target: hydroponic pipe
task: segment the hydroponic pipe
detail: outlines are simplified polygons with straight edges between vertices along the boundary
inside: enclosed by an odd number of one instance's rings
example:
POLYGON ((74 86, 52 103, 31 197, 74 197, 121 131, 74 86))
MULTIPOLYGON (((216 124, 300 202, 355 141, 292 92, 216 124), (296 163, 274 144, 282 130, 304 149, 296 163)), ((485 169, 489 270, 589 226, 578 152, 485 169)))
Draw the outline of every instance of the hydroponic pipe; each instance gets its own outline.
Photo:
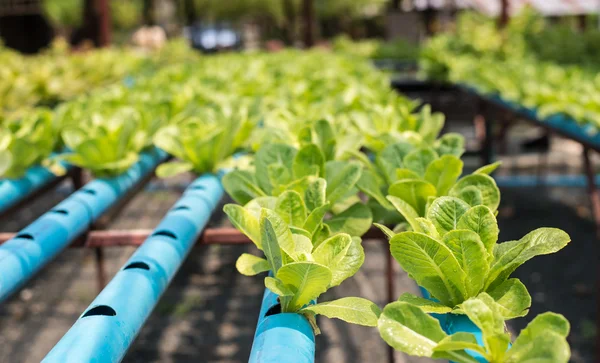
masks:
POLYGON ((277 296, 269 290, 265 289, 258 322, 249 361, 249 363, 278 363, 283 362, 306 363, 313 363, 315 360, 315 336, 312 328, 308 321, 303 315, 294 313, 278 313, 276 306, 278 305, 277 296))
MULTIPOLYGON (((439 321, 442 328, 447 334, 451 335, 458 332, 465 332, 473 334, 480 346, 484 346, 483 338, 481 330, 465 315, 451 314, 432 314, 431 315, 439 321)), ((483 356, 477 352, 470 350, 466 350, 467 353, 476 359, 479 363, 488 363, 483 356)), ((437 301, 436 299, 433 299, 427 290, 419 286, 419 288, 423 297, 430 300, 437 301)))
POLYGON ((166 215, 150 237, 137 250, 67 333, 42 361, 47 363, 84 362, 111 363, 121 361, 168 285, 207 223, 223 194, 223 189, 218 178, 213 175, 206 175, 199 178, 189 186, 183 196, 166 215))
POLYGON ((13 238, 0 246, 0 303, 15 291, 76 238, 88 229, 90 225, 142 178, 149 173, 166 157, 166 153, 154 148, 152 151, 142 154, 139 161, 123 174, 114 178, 97 179, 87 184, 22 230, 13 238))
MULTIPOLYGON (((17 203, 57 178, 58 177, 48 170, 48 169, 41 166, 35 166, 28 169, 23 177, 18 179, 8 179, 0 180, 0 213, 7 210, 17 203)), ((64 165, 68 170, 71 166, 64 165)))

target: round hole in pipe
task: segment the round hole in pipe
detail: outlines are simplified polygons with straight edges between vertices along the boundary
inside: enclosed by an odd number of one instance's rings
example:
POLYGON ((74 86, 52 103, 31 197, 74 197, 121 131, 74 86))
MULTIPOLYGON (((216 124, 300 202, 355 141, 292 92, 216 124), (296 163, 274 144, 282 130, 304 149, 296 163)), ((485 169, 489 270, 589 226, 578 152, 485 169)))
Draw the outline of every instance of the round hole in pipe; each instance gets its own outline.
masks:
POLYGON ((161 230, 152 234, 152 236, 162 236, 167 237, 173 239, 177 239, 177 237, 173 232, 166 230, 161 230))
POLYGON ((279 314, 281 313, 281 304, 279 303, 269 308, 265 314, 265 318, 266 317, 279 314))
POLYGON ((92 195, 96 195, 96 191, 91 189, 82 189, 82 192, 88 194, 92 195))
POLYGON ((28 233, 20 233, 16 235, 15 238, 23 239, 34 240, 34 236, 28 233))
POLYGON ((150 268, 147 263, 141 262, 133 262, 129 264, 122 270, 133 269, 137 269, 150 270, 150 268))
POLYGON ((173 208, 173 211, 185 210, 189 210, 191 209, 187 206, 183 205, 181 206, 179 206, 175 208, 173 208))
POLYGON ((56 210, 51 210, 51 213, 64 215, 68 215, 68 211, 64 209, 54 209, 56 210))
POLYGON ((112 308, 106 305, 99 305, 87 311, 82 317, 83 318, 91 316, 116 316, 116 311, 112 308))

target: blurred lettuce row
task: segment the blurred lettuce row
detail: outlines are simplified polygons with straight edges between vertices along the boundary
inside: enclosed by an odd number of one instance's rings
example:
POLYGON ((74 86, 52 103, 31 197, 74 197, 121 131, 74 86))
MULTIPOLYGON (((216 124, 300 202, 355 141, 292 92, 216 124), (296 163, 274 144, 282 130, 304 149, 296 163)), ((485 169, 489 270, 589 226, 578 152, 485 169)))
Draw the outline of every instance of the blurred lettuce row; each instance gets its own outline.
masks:
POLYGON ((55 173, 63 173, 56 162, 62 160, 89 169, 97 176, 114 175, 125 170, 137 161, 139 152, 151 145, 153 135, 168 119, 169 105, 160 100, 166 93, 156 91, 166 86, 150 81, 154 71, 168 65, 194 61, 199 55, 181 41, 172 41, 160 50, 145 55, 132 50, 116 49, 101 49, 86 53, 69 53, 66 45, 58 42, 46 52, 38 56, 25 57, 15 52, 0 47, 0 61, 3 65, 0 72, 0 178, 20 178, 30 166, 42 164, 51 167, 55 173), (66 149, 71 152, 48 159, 53 152, 60 152, 66 149))
POLYGON ((64 40, 56 40, 50 48, 38 55, 32 56, 25 56, 0 45, 0 109, 0 117, 23 111, 35 106, 46 106, 53 107, 59 103, 100 88, 154 71, 157 67, 197 58, 197 54, 180 40, 170 41, 164 48, 151 53, 143 53, 134 49, 120 48, 107 48, 97 49, 93 51, 72 53, 64 40))
POLYGON ((154 138, 155 144, 180 159, 162 166, 158 170, 158 174, 165 177, 188 171, 196 172, 215 171, 222 165, 231 165, 227 158, 237 151, 253 153, 266 144, 286 144, 298 148, 310 143, 318 144, 323 151, 324 160, 364 158, 358 151, 364 146, 376 151, 381 150, 388 143, 407 139, 433 143, 445 121, 441 114, 432 114, 427 106, 417 111, 419 104, 402 97, 390 88, 388 77, 375 69, 365 59, 319 50, 304 52, 290 50, 276 54, 230 55, 203 58, 192 66, 178 66, 166 69, 150 81, 166 85, 171 99, 172 118, 168 126, 159 130, 154 138))
MULTIPOLYGON (((153 55, 151 65, 140 69, 136 77, 91 91, 59 105, 48 116, 52 122, 54 133, 43 133, 53 147, 38 158, 26 160, 20 168, 9 174, 0 173, 1 177, 18 177, 29 167, 48 157, 52 151, 67 150, 62 154, 52 157, 53 161, 63 160, 89 170, 96 176, 118 175, 135 163, 144 149, 156 144, 179 160, 159 167, 158 174, 165 177, 188 171, 198 173, 216 171, 225 165, 232 166, 231 156, 238 151, 252 153, 265 144, 285 143, 299 148, 309 142, 319 143, 324 151, 326 160, 360 158, 359 149, 364 146, 379 152, 387 143, 407 140, 429 142, 434 141, 444 122, 442 115, 432 114, 427 106, 417 111, 419 104, 400 96, 390 88, 388 76, 373 68, 367 60, 321 50, 306 52, 290 50, 274 54, 228 54, 211 57, 196 57, 191 54, 176 61, 164 52, 153 55)), ((36 108, 12 113, 6 120, 29 118, 36 108)), ((184 53, 179 44, 171 44, 172 48, 184 53)))
POLYGON ((11 118, 7 119, 0 123, 0 177, 11 178, 17 178, 23 175, 31 165, 39 164, 43 161, 51 154, 55 147, 59 132, 51 111, 44 108, 38 108, 28 113, 25 117, 11 118))
POLYGON ((336 52, 345 53, 350 55, 368 58, 401 61, 417 61, 419 58, 420 48, 419 46, 401 38, 390 41, 383 41, 375 39, 358 40, 354 40, 344 34, 335 38, 332 43, 332 47, 336 52))
POLYGON ((497 95, 508 101, 537 110, 539 117, 544 118, 554 115, 563 115, 590 129, 592 133, 597 133, 600 123, 600 79, 593 61, 598 59, 597 49, 585 45, 600 37, 600 32, 593 30, 582 33, 576 33, 563 27, 550 27, 534 14, 526 13, 514 19, 504 33, 498 30, 493 20, 477 15, 468 13, 460 17, 455 33, 436 36, 427 43, 421 54, 420 65, 423 72, 428 78, 468 85, 483 93, 497 95), (540 47, 540 42, 545 39, 546 47, 540 47), (475 27, 478 31, 472 32, 475 27))

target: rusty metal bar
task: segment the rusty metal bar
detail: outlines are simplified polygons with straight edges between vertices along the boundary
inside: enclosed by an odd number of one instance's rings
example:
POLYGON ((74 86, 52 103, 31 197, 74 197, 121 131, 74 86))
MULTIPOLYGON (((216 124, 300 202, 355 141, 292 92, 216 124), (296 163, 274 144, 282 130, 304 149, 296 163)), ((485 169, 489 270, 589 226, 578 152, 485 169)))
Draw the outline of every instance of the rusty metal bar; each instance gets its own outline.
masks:
MULTIPOLYGON (((150 229, 140 229, 136 230, 95 230, 90 232, 76 240, 70 247, 77 248, 83 247, 88 248, 110 247, 131 246, 139 246, 149 237, 152 232, 150 229)), ((202 244, 244 244, 252 242, 248 238, 236 229, 232 227, 225 227, 221 228, 207 228, 201 236, 198 242, 202 244)), ((363 237, 364 240, 380 240, 387 243, 387 239, 379 229, 375 228, 371 228, 363 237)), ((14 237, 16 233, 5 232, 0 234, 0 244, 1 244, 14 237)))
POLYGON ((97 288, 100 293, 106 285, 106 266, 104 252, 103 247, 99 247, 94 249, 96 269, 97 275, 96 274, 97 280, 97 288))
POLYGON ((596 187, 595 182, 595 175, 592 164, 590 158, 590 150, 584 147, 582 152, 585 172, 587 178, 588 186, 588 191, 590 198, 593 219, 594 219, 596 226, 596 233, 598 238, 600 238, 600 195, 596 187))

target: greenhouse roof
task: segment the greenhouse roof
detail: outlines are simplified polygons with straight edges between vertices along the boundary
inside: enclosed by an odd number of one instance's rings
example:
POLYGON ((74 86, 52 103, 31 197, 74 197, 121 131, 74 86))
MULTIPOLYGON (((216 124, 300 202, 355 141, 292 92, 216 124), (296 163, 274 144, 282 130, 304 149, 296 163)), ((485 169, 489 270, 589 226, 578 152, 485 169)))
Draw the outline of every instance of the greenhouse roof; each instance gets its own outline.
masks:
MULTIPOLYGON (((566 15, 572 15, 592 13, 600 11, 600 2, 596 0, 509 0, 509 10, 511 14, 517 14, 524 6, 531 6, 543 15, 553 16, 566 15)), ((442 8, 447 7, 472 8, 489 15, 498 15, 501 10, 501 1, 497 0, 415 0, 414 4, 417 9, 423 9, 429 7, 442 8)))

